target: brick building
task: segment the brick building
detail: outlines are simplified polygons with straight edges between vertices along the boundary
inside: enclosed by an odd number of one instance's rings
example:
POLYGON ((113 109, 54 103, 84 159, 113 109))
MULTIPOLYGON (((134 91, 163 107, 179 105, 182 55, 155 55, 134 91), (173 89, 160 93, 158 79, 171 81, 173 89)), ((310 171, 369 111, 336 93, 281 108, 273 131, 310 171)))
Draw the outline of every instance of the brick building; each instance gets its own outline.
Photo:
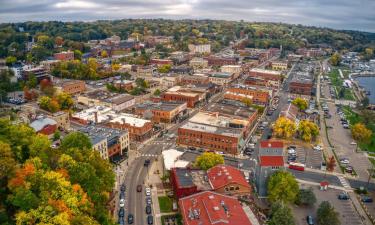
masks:
POLYGON ((211 190, 211 187, 209 183, 205 178, 207 175, 205 171, 201 170, 190 169, 184 168, 172 168, 170 172, 170 179, 171 183, 175 196, 179 199, 202 191, 211 190))
POLYGON ((210 82, 210 81, 208 76, 192 75, 183 75, 185 76, 181 76, 179 83, 181 86, 193 84, 209 84, 210 82))
POLYGON ((117 80, 113 82, 113 85, 118 89, 126 90, 127 91, 131 91, 135 85, 135 82, 134 81, 126 80, 117 80))
POLYGON ((138 104, 134 106, 135 115, 136 114, 142 116, 143 118, 150 119, 152 122, 157 123, 169 123, 176 122, 179 118, 183 118, 183 117, 187 112, 187 103, 177 102, 160 102, 158 103, 147 102, 139 104, 138 104))
POLYGON ((206 99, 206 93, 201 91, 202 90, 197 90, 190 88, 186 87, 186 88, 180 86, 176 86, 167 90, 166 92, 162 93, 161 98, 163 101, 170 102, 185 102, 187 103, 187 107, 192 108, 193 108, 201 102, 206 99))
POLYGON ((84 92, 86 90, 86 86, 84 81, 76 80, 72 81, 63 82, 61 85, 61 91, 62 91, 71 95, 72 95, 84 92))
POLYGON ((188 225, 251 225, 253 224, 245 212, 237 198, 228 196, 210 191, 206 191, 198 193, 180 199, 178 203, 181 214, 182 214, 183 224, 188 225))
POLYGON ((74 53, 70 51, 62 51, 64 52, 56 53, 54 54, 54 58, 57 60, 65 61, 74 60, 74 53))
POLYGON ((272 96, 272 90, 251 86, 243 85, 235 85, 233 86, 228 88, 224 95, 224 98, 234 100, 241 101, 246 98, 251 99, 254 104, 263 105, 267 105, 272 96))
POLYGON ((169 59, 151 59, 150 62, 150 64, 159 66, 166 65, 173 65, 173 61, 169 59))
POLYGON ((243 119, 230 117, 226 115, 221 115, 217 112, 214 113, 210 112, 198 112, 196 115, 189 119, 189 121, 178 129, 178 133, 177 144, 185 146, 191 146, 216 151, 221 151, 230 154, 238 154, 239 149, 243 148, 246 131, 250 126, 250 121, 243 119))
POLYGON ((289 92, 291 93, 305 95, 313 95, 314 93, 314 83, 313 76, 308 72, 297 72, 293 74, 293 77, 289 84, 289 92))
POLYGON ((204 57, 204 59, 208 61, 208 65, 211 66, 218 66, 231 65, 235 65, 237 64, 237 60, 235 58, 223 57, 212 56, 204 57))
POLYGON ((234 167, 226 165, 218 165, 209 169, 207 172, 207 176, 211 186, 214 191, 222 194, 240 196, 247 195, 251 194, 251 186, 246 180, 242 172, 234 167))
POLYGON ((258 77, 262 78, 266 80, 281 81, 283 77, 280 71, 266 70, 264 69, 254 68, 249 71, 249 76, 252 77, 258 77))

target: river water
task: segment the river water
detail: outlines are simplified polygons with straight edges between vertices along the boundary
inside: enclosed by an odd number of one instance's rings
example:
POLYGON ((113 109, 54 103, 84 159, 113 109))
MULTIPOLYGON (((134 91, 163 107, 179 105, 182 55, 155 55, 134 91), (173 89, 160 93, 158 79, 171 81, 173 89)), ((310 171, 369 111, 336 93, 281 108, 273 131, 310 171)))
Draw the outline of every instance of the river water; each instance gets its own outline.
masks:
POLYGON ((370 91, 370 95, 368 95, 369 100, 371 104, 375 104, 375 77, 358 77, 356 78, 355 78, 359 83, 366 91, 370 91))

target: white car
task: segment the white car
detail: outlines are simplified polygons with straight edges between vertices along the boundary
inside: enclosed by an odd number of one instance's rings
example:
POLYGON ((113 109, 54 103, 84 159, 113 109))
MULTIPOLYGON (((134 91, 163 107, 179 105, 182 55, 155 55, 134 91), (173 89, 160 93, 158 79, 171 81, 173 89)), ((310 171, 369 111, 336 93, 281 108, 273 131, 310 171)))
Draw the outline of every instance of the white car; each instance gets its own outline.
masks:
POLYGON ((291 148, 289 149, 288 150, 288 154, 295 154, 296 152, 296 150, 292 148, 291 148))
POLYGON ((323 147, 319 145, 315 146, 312 148, 317 151, 322 151, 323 149, 323 147))
POLYGON ((119 205, 120 207, 124 207, 125 203, 125 200, 124 199, 120 199, 119 205))
POLYGON ((149 187, 145 188, 145 190, 146 196, 150 196, 151 194, 151 189, 149 187))
POLYGON ((357 143, 353 141, 349 144, 353 145, 357 145, 357 143))
POLYGON ((349 159, 343 158, 345 159, 340 159, 340 163, 345 164, 349 164, 350 163, 349 159))

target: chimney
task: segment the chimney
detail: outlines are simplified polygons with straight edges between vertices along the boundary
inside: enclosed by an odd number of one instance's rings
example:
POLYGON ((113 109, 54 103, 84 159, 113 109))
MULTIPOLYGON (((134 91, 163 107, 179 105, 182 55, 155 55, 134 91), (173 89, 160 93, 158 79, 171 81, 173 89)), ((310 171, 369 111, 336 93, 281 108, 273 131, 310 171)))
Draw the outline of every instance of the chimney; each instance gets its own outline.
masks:
POLYGON ((95 123, 98 123, 98 113, 96 110, 94 113, 94 119, 95 123))

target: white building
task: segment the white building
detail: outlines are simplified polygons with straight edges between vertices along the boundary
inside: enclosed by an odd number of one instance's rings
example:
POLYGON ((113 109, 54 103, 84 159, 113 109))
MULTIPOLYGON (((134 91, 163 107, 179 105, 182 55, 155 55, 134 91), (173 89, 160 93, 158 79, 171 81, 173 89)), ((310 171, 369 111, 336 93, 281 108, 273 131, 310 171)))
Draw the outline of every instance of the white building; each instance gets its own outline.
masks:
POLYGON ((207 53, 211 53, 211 45, 209 44, 203 44, 199 45, 189 44, 188 47, 190 52, 193 53, 200 53, 202 54, 207 53))

